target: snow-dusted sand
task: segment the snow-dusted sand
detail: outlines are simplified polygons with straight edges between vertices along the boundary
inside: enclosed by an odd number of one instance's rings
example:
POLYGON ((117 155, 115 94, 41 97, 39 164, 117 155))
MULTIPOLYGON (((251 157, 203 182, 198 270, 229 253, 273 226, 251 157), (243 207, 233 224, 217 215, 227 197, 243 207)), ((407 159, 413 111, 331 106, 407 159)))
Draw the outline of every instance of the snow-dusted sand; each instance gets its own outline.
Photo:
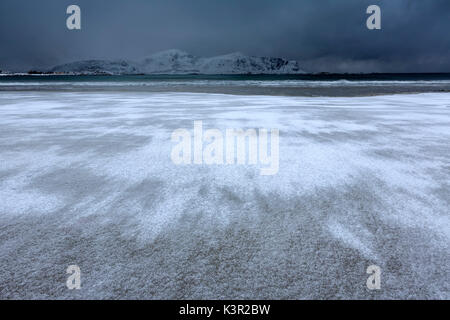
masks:
POLYGON ((337 298, 450 298, 450 213, 450 93, 356 98, 319 98, 128 92, 116 93, 2 92, 0 96, 0 298, 251 298, 318 299, 337 298), (178 128, 192 129, 194 120, 202 120, 206 128, 280 128, 280 170, 276 176, 259 176, 259 166, 175 166, 170 159, 172 131, 178 128), (368 291, 366 268, 374 263, 382 268, 382 290, 368 291), (82 289, 71 291, 66 288, 66 268, 73 264, 80 265, 82 289))

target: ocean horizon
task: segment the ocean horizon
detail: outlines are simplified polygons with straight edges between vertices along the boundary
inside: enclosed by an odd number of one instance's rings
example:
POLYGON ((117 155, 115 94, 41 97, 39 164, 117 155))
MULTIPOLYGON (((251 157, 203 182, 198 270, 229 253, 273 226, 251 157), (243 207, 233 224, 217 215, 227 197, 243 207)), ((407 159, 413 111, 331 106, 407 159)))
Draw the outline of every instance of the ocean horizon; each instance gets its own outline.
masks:
POLYGON ((31 90, 46 91, 112 91, 183 92, 238 94, 243 95, 312 96, 361 96, 434 92, 450 92, 450 73, 378 73, 376 74, 313 74, 291 75, 52 75, 3 75, 0 79, 0 91, 27 91, 31 90))

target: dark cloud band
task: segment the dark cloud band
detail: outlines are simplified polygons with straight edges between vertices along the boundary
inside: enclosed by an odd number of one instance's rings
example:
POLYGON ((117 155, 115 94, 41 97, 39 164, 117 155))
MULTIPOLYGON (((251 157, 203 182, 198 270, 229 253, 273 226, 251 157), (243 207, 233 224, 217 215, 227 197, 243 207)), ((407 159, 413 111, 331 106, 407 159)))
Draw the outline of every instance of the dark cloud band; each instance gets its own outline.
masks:
POLYGON ((210 56, 238 51, 251 55, 284 57, 301 61, 304 68, 313 71, 348 72, 450 72, 450 1, 446 0, 369 0, 320 0, 238 0, 129 0, 67 0, 57 1, 1 0, 0 5, 0 69, 16 69, 43 68, 74 60, 98 58, 140 58, 154 52, 171 48, 177 48, 202 56, 210 56), (82 12, 82 31, 69 31, 66 27, 66 8, 71 4, 80 5, 82 12), (373 3, 382 8, 382 29, 369 31, 366 27, 366 8, 373 3))

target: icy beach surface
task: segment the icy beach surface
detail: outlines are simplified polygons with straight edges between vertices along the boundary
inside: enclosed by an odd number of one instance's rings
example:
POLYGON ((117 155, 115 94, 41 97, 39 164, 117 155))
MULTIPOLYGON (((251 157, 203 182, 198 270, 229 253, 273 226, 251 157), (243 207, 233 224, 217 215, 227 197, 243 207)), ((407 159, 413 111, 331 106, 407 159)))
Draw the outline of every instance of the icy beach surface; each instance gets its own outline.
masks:
POLYGON ((197 299, 205 298, 256 299, 356 298, 369 299, 392 298, 450 298, 450 213, 450 94, 444 93, 348 98, 251 96, 195 93, 95 92, 0 92, 0 298, 96 298, 197 299), (258 166, 174 165, 170 159, 172 131, 178 128, 192 129, 194 120, 202 120, 205 128, 276 128, 280 130, 280 167, 276 176, 260 176, 258 166), (374 263, 382 269, 382 288, 378 291, 368 291, 366 268, 374 263), (74 264, 81 267, 81 290, 68 290, 66 268, 74 264))

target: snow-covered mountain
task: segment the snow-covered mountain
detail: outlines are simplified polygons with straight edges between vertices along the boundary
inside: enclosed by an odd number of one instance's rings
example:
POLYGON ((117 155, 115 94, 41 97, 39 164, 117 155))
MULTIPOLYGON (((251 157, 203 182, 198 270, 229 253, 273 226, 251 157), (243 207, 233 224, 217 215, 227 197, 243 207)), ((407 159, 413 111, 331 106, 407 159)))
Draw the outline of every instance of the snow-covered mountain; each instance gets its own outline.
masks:
POLYGON ((136 74, 141 73, 135 64, 135 63, 129 61, 123 60, 116 60, 112 61, 108 60, 86 60, 60 65, 55 67, 50 70, 52 72, 74 73, 77 74, 136 74))
POLYGON ((114 60, 89 60, 70 63, 57 66, 50 71, 54 72, 58 72, 82 74, 295 74, 304 73, 299 66, 298 61, 290 61, 279 58, 258 57, 248 56, 241 53, 234 53, 221 56, 206 58, 194 56, 181 50, 172 49, 154 54, 140 61, 114 60))

